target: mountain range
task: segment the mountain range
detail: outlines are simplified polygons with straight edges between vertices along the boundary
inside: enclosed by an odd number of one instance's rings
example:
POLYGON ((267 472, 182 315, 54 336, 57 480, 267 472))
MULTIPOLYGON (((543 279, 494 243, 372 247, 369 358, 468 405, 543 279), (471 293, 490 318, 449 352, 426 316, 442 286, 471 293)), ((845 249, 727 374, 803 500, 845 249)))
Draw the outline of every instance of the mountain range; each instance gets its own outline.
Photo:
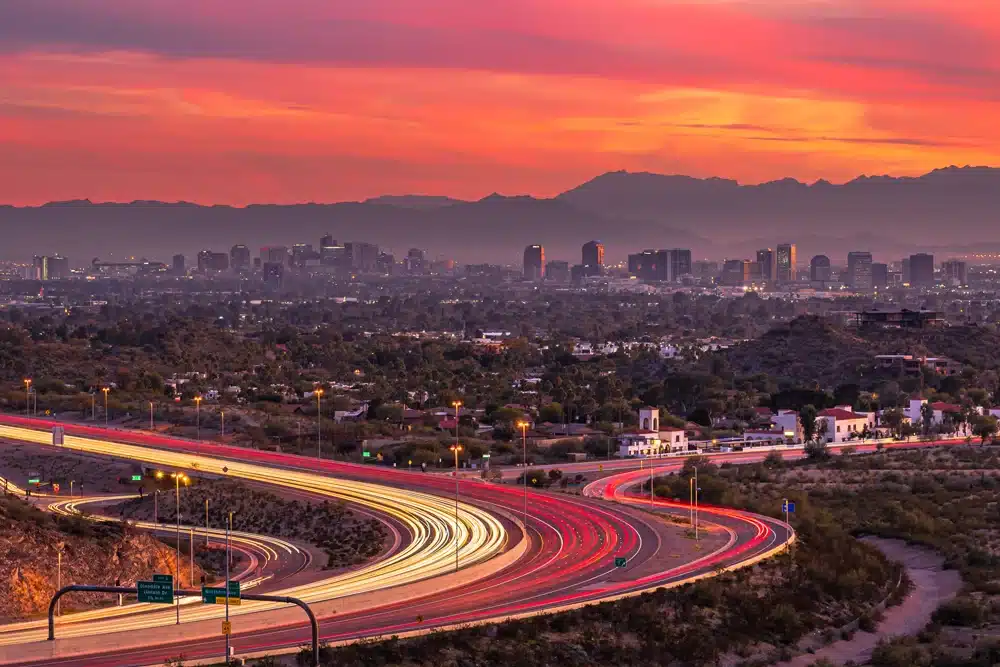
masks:
POLYGON ((800 263, 817 253, 829 254, 836 264, 851 250, 872 250, 877 260, 893 260, 916 250, 943 254, 1000 251, 1000 168, 948 167, 917 177, 863 176, 841 185, 820 181, 810 184, 788 179, 746 186, 732 180, 618 171, 607 173, 552 198, 492 195, 477 201, 418 195, 384 196, 360 202, 284 205, 260 204, 243 207, 140 201, 127 203, 55 202, 36 207, 0 206, 0 259, 23 260, 34 254, 63 253, 78 267, 97 257, 104 259, 138 256, 165 260, 176 252, 191 256, 203 248, 226 250, 238 242, 252 247, 314 243, 327 232, 340 241, 371 241, 402 257, 411 246, 426 249, 431 257, 452 257, 461 262, 519 263, 525 244, 543 243, 547 258, 580 262, 580 245, 595 238, 604 241, 609 261, 623 260, 628 253, 650 248, 691 247, 696 257, 753 257, 756 249, 790 241, 799 244, 800 263))

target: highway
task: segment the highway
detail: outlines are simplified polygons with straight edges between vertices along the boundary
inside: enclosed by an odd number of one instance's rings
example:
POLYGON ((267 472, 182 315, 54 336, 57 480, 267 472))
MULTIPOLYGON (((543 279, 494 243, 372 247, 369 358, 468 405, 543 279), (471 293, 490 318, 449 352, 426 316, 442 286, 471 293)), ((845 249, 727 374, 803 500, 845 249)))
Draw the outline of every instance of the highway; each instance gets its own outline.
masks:
MULTIPOLYGON (((712 519, 723 538, 715 549, 679 562, 668 557, 678 546, 665 543, 664 521, 618 497, 615 504, 567 495, 529 491, 528 541, 515 561, 499 564, 498 554, 515 541, 524 500, 521 487, 460 480, 461 517, 483 515, 482 522, 501 545, 490 553, 493 539, 476 540, 474 524, 459 532, 462 570, 476 571, 472 578, 454 572, 454 479, 381 467, 355 465, 131 432, 106 431, 91 427, 60 424, 66 428, 65 447, 202 473, 222 474, 278 485, 289 485, 300 492, 341 494, 378 512, 387 511, 358 489, 374 488, 381 497, 421 498, 429 506, 443 511, 430 526, 409 526, 436 535, 427 539, 438 547, 413 554, 409 560, 395 557, 367 565, 367 574, 346 573, 344 585, 326 585, 312 597, 332 602, 319 605, 323 640, 336 641, 397 634, 554 610, 616 597, 714 574, 719 568, 740 565, 776 553, 791 536, 781 522, 722 509, 712 519), (425 575, 429 584, 416 597, 404 595, 407 586, 425 575), (350 602, 364 590, 378 590, 382 594, 360 606, 350 602), (385 573, 388 560, 408 573, 400 577, 385 573), (627 568, 615 568, 615 556, 628 558, 627 568)), ((183 654, 189 659, 220 655, 222 643, 214 630, 182 642, 149 643, 104 654, 95 649, 94 654, 69 659, 27 660, 22 656, 22 663, 72 665, 137 665, 161 663, 165 657, 183 654)), ((235 635, 232 642, 240 655, 301 645, 306 633, 300 622, 284 621, 279 626, 235 635)), ((50 432, 23 430, 23 424, 46 429, 54 423, 0 416, 0 437, 44 443, 52 442, 50 432)))

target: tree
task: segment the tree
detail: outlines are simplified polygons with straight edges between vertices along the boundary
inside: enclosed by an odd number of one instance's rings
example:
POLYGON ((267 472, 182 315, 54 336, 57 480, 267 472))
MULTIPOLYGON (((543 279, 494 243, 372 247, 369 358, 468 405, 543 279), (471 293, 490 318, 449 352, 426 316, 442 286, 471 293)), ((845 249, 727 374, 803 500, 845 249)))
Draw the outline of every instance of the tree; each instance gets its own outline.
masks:
POLYGON ((982 416, 975 420, 973 428, 974 435, 981 438, 981 443, 985 446, 986 440, 994 437, 998 431, 998 422, 997 418, 991 415, 982 416))
POLYGON ((933 423, 934 413, 932 406, 928 403, 924 403, 921 408, 920 412, 924 436, 929 436, 931 431, 931 427, 933 423))
POLYGON ((783 467, 784 464, 783 457, 780 451, 772 450, 768 454, 764 460, 763 463, 765 467, 775 469, 783 467))
POLYGON ((905 417, 904 413, 898 408, 885 409, 882 415, 882 423, 889 427, 894 437, 898 438, 901 437, 901 432, 905 417))
POLYGON ((800 411, 799 416, 805 441, 809 442, 813 440, 816 434, 817 420, 817 409, 811 404, 803 407, 800 411))
POLYGON ((807 458, 811 461, 823 461, 829 458, 829 452, 826 443, 817 441, 807 443, 804 449, 807 458))

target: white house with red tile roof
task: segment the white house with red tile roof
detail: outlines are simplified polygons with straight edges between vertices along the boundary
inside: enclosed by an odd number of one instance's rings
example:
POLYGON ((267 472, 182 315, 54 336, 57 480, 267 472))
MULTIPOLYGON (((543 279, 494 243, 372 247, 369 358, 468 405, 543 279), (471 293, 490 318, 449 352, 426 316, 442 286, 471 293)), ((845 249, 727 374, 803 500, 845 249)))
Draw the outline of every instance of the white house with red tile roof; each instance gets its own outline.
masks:
POLYGON ((626 432, 619 436, 619 455, 623 457, 643 457, 660 456, 680 451, 686 451, 688 447, 688 439, 686 433, 683 429, 660 426, 658 408, 645 407, 640 410, 640 428, 626 432))
POLYGON ((839 443, 858 438, 867 427, 870 432, 874 427, 874 414, 863 415, 853 412, 849 406, 839 406, 839 407, 822 410, 817 414, 817 433, 825 438, 827 442, 839 443), (825 428, 821 425, 825 424, 825 428))

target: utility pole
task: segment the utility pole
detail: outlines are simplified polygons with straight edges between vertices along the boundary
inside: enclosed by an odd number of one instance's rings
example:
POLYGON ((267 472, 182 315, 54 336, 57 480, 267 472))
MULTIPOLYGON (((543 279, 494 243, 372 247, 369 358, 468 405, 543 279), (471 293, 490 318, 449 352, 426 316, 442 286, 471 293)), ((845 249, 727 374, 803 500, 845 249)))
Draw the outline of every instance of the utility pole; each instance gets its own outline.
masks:
MULTIPOLYGON (((231 544, 230 536, 232 529, 232 522, 233 512, 228 512, 228 519, 226 533, 226 550, 227 554, 226 561, 226 581, 225 586, 226 590, 225 597, 226 602, 225 607, 225 621, 229 624, 229 594, 230 572, 231 544)), ((226 665, 230 665, 230 634, 226 632, 225 651, 226 651, 225 660, 226 665)))

